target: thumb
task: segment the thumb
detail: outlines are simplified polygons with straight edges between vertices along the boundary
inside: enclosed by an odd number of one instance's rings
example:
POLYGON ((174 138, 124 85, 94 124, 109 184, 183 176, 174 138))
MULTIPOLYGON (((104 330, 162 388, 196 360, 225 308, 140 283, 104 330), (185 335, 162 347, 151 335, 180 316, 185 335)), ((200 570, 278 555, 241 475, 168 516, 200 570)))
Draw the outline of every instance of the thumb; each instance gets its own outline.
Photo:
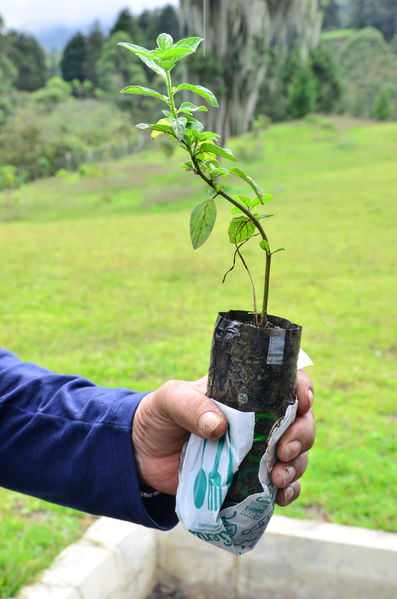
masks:
POLYGON ((192 383, 181 381, 169 381, 161 387, 161 412, 169 419, 188 431, 206 439, 215 439, 220 437, 226 432, 227 426, 227 421, 226 417, 217 405, 203 393, 192 383))

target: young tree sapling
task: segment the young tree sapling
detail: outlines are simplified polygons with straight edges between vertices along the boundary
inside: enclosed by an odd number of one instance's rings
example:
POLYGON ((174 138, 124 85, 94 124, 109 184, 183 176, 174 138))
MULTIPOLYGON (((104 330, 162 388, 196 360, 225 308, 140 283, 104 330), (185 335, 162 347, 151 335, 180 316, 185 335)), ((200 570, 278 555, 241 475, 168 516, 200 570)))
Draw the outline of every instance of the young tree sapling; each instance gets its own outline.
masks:
POLYGON ((215 201, 216 197, 222 197, 233 205, 232 210, 233 217, 229 226, 228 233, 230 242, 235 245, 235 253, 242 261, 252 281, 250 273, 240 250, 241 246, 256 236, 260 237, 259 247, 265 252, 265 266, 263 299, 261 315, 257 313, 255 290, 253 285, 255 322, 259 326, 269 326, 268 315, 269 280, 272 255, 284 248, 271 251, 268 237, 260 221, 273 215, 263 212, 262 206, 274 199, 270 194, 263 194, 253 179, 237 166, 225 168, 219 160, 223 158, 237 163, 231 151, 216 144, 217 134, 204 130, 204 125, 193 115, 208 109, 203 105, 197 105, 186 101, 176 102, 185 90, 204 98, 211 106, 218 107, 217 99, 212 92, 203 86, 181 83, 175 87, 172 83, 171 74, 176 62, 195 52, 203 39, 199 37, 190 37, 174 43, 170 35, 163 33, 157 37, 157 48, 150 50, 134 44, 121 42, 120 44, 139 58, 163 80, 166 90, 165 94, 137 85, 131 85, 123 89, 120 93, 153 96, 167 105, 167 109, 162 111, 163 117, 155 124, 139 123, 138 128, 152 130, 152 140, 164 133, 169 135, 170 139, 181 146, 189 154, 189 159, 180 166, 185 170, 190 171, 199 176, 206 184, 212 193, 211 197, 200 202, 192 211, 190 221, 190 232, 193 248, 197 249, 207 240, 213 228, 217 214, 215 201), (226 186, 231 174, 241 179, 249 186, 251 195, 235 195, 226 186))
POLYGON ((216 199, 220 196, 232 204, 232 218, 228 230, 229 240, 235 247, 233 269, 236 257, 240 258, 252 281, 252 277, 241 252, 241 247, 253 238, 259 239, 259 246, 265 255, 264 293, 261 314, 257 310, 254 287, 254 312, 234 311, 219 313, 213 338, 208 379, 207 395, 234 408, 255 413, 255 430, 252 448, 235 473, 223 505, 235 505, 248 496, 263 491, 258 476, 258 468, 268 437, 294 402, 297 357, 299 350, 301 327, 285 319, 268 315, 269 280, 272 255, 283 248, 272 251, 262 221, 272 215, 263 211, 263 206, 273 199, 271 195, 262 193, 257 183, 238 166, 227 168, 220 163, 221 158, 237 163, 231 151, 216 144, 217 134, 207 131, 195 115, 208 109, 203 105, 196 105, 189 101, 178 101, 184 90, 202 97, 213 107, 219 106, 214 94, 203 86, 184 83, 173 86, 171 72, 178 61, 195 52, 202 41, 201 37, 190 37, 174 43, 170 35, 162 32, 157 39, 157 48, 151 50, 129 43, 120 44, 138 57, 164 81, 165 93, 137 85, 129 85, 121 93, 152 96, 166 105, 158 122, 153 124, 140 123, 138 128, 151 130, 152 139, 167 133, 171 140, 181 146, 188 154, 188 159, 180 167, 199 176, 205 183, 211 195, 193 208, 190 220, 190 232, 193 248, 198 248, 208 239, 216 219, 216 199), (249 189, 249 194, 237 195, 228 189, 231 176, 242 179, 249 189))

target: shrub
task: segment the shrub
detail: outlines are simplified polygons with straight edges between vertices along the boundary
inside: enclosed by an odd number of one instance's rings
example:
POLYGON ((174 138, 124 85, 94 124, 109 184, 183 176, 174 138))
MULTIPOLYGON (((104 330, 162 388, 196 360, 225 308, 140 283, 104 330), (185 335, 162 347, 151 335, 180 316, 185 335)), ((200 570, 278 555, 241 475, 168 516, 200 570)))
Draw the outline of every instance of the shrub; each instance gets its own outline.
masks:
POLYGON ((388 86, 383 86, 379 92, 371 111, 371 116, 376 119, 381 121, 389 119, 393 111, 390 96, 390 91, 388 86))
POLYGON ((355 116, 368 117, 374 106, 380 90, 387 81, 389 87, 390 99, 394 112, 396 108, 397 90, 397 63, 391 47, 386 42, 381 33, 373 28, 367 28, 357 32, 346 42, 339 55, 339 60, 344 88, 343 99, 341 105, 343 110, 355 116))
POLYGON ((71 96, 71 85, 58 76, 54 76, 47 81, 44 87, 38 90, 32 94, 32 99, 36 102, 41 103, 47 106, 51 107, 58 103, 67 101, 71 96))
POLYGON ((15 166, 9 165, 0 166, 0 190, 6 189, 10 189, 21 186, 23 182, 21 178, 17 174, 17 170, 15 166))
POLYGON ((127 115, 113 109, 111 105, 95 100, 77 100, 70 97, 67 102, 59 102, 49 112, 44 100, 45 108, 41 102, 27 100, 17 109, 14 116, 8 120, 0 130, 0 152, 2 163, 12 165, 20 171, 26 170, 28 180, 54 174, 60 169, 76 169, 80 163, 102 158, 105 145, 107 157, 119 156, 132 151, 138 134, 129 125, 129 119, 127 115), (111 147, 108 140, 112 141, 111 147))
POLYGON ((335 110, 342 96, 342 85, 340 72, 337 64, 330 51, 323 46, 312 51, 310 59, 310 66, 315 79, 316 91, 316 105, 315 109, 319 112, 330 113, 335 110))
POLYGON ((288 106, 290 114, 295 118, 301 118, 314 110, 316 105, 316 82, 313 73, 309 67, 301 67, 296 72, 288 89, 288 106))

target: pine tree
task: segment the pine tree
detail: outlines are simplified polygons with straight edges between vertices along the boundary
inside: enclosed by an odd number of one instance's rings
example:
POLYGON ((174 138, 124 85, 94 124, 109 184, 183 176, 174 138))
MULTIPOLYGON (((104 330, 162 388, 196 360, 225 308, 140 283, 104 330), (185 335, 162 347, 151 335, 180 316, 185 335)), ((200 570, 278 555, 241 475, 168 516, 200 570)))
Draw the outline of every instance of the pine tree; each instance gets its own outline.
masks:
POLYGON ((138 18, 138 23, 146 46, 151 47, 154 41, 161 32, 167 32, 175 39, 180 38, 180 28, 178 15, 174 7, 170 4, 153 10, 146 10, 142 12, 138 18))
POLYGON ((314 111, 316 104, 316 82, 313 73, 309 67, 301 67, 296 72, 288 89, 288 95, 289 111, 292 117, 297 118, 301 118, 314 111))
POLYGON ((131 14, 130 9, 123 9, 119 14, 117 18, 115 23, 109 33, 110 36, 119 31, 127 32, 134 44, 143 45, 145 41, 142 33, 138 18, 131 14))
POLYGON ((84 64, 84 71, 85 79, 91 81, 96 87, 98 84, 97 63, 100 58, 104 43, 105 37, 97 20, 93 25, 87 37, 86 44, 86 56, 84 64))
POLYGON ((60 65, 64 81, 71 81, 77 79, 82 82, 85 78, 84 68, 86 57, 87 47, 85 35, 78 33, 72 37, 67 44, 64 50, 60 65))
POLYGON ((33 36, 15 31, 9 32, 10 46, 8 56, 18 71, 18 75, 15 82, 15 87, 20 90, 29 91, 35 91, 44 85, 46 80, 46 62, 45 53, 37 41, 33 36))

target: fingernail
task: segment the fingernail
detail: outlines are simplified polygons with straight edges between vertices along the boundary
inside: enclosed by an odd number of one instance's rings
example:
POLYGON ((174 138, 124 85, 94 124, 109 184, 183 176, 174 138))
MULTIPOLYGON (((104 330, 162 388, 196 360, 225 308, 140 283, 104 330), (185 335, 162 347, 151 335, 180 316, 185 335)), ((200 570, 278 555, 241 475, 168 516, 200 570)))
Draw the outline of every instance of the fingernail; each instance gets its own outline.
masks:
POLYGON ((294 480, 296 473, 296 469, 292 466, 287 466, 281 471, 283 483, 282 488, 287 488, 287 486, 294 480))
POLYGON ((287 462, 293 459, 294 459, 300 455, 302 451, 302 445, 300 441, 294 441, 290 443, 289 443, 286 448, 286 460, 287 462))
POLYGON ((292 486, 288 486, 284 491, 284 498, 285 502, 289 502, 293 499, 294 495, 294 490, 292 486))
POLYGON ((222 419, 221 416, 216 413, 212 412, 205 412, 200 418, 198 424, 199 427, 202 432, 207 435, 212 433, 219 425, 222 419))
POLYGON ((314 406, 313 405, 314 399, 314 395, 312 390, 310 388, 307 392, 307 398, 310 404, 310 407, 314 406))
POLYGON ((286 466, 285 471, 286 469, 286 478, 285 483, 287 484, 291 483, 294 479, 296 475, 296 470, 294 466, 286 466))

